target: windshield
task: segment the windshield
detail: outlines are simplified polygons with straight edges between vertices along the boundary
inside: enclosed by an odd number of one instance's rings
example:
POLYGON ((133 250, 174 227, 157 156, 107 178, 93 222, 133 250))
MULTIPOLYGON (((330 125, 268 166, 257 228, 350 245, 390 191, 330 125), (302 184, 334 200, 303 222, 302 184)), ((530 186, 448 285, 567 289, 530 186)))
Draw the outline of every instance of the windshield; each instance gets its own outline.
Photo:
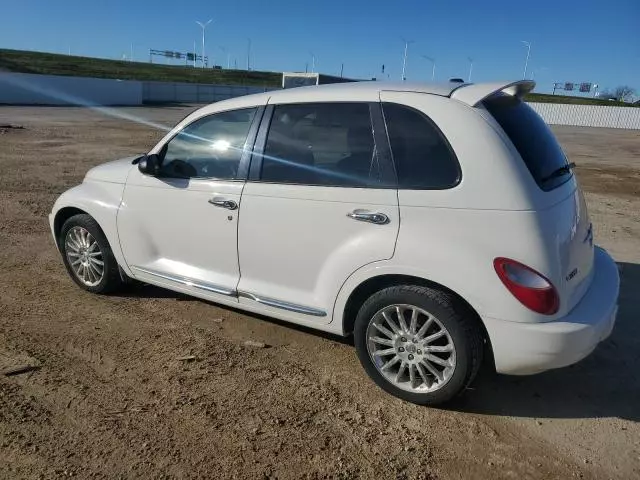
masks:
POLYGON ((555 136, 539 115, 529 106, 516 97, 501 94, 484 101, 484 105, 502 128, 516 148, 540 188, 546 191, 552 190, 569 180, 573 175, 571 168, 563 168, 568 166, 567 159, 555 136))

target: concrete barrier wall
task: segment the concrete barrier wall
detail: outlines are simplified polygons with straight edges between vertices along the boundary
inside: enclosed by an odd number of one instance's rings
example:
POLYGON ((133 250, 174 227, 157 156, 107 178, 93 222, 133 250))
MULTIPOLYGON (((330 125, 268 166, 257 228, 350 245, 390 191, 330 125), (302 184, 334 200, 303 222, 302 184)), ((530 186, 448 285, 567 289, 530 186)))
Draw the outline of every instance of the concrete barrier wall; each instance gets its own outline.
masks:
POLYGON ((544 120, 547 124, 614 128, 629 129, 640 129, 640 108, 636 107, 605 106, 593 105, 561 104, 541 103, 528 103, 544 120))
MULTIPOLYGON (((279 89, 270 87, 159 82, 124 81, 112 79, 107 79, 0 72, 0 104, 26 105, 30 104, 51 105, 141 105, 145 103, 211 103, 239 96, 279 89)), ((531 107, 549 124, 632 129, 640 129, 640 108, 611 106, 537 103, 530 103, 531 107)))
POLYGON ((210 103, 249 94, 260 93, 276 89, 272 87, 264 87, 233 85, 234 86, 205 84, 183 83, 155 82, 144 82, 143 89, 143 103, 210 103))
POLYGON ((0 72, 0 104, 30 105, 28 104, 48 105, 142 105, 143 84, 138 81, 124 81, 112 79, 44 75, 0 72))

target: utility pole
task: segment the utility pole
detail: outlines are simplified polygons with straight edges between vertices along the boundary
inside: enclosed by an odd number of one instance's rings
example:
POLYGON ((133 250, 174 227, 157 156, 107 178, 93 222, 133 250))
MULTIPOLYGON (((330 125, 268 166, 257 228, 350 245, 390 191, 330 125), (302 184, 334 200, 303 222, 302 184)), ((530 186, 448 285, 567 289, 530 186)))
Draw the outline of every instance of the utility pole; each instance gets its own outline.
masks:
POLYGON ((468 57, 468 61, 470 62, 470 66, 468 78, 468 83, 472 82, 471 81, 472 72, 473 68, 473 59, 470 57, 468 57))
POLYGON ((408 53, 408 45, 414 41, 410 40, 407 40, 403 38, 404 39, 402 39, 405 45, 404 52, 403 60, 402 73, 402 81, 406 81, 406 68, 408 53))
POLYGON ((526 79, 527 70, 529 58, 530 57, 531 43, 526 41, 521 41, 527 48, 527 53, 524 68, 523 79, 526 79))
POLYGON ((343 78, 344 64, 343 62, 341 65, 340 78, 343 78))
POLYGON ((204 23, 197 21, 196 22, 202 29, 202 67, 204 70, 205 66, 205 32, 206 28, 213 20, 214 19, 209 19, 208 21, 204 23))

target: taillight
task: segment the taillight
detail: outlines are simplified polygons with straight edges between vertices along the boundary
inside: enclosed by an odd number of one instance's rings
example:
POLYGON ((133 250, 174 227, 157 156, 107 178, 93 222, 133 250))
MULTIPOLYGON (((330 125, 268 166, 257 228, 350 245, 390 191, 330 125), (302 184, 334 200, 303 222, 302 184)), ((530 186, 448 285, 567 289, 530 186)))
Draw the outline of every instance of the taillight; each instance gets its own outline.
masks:
POLYGON ((499 278, 514 297, 520 301, 523 305, 537 313, 548 315, 553 315, 559 310, 559 297, 557 291, 548 279, 539 273, 529 267, 518 262, 507 258, 496 258, 494 261, 494 267, 499 278))

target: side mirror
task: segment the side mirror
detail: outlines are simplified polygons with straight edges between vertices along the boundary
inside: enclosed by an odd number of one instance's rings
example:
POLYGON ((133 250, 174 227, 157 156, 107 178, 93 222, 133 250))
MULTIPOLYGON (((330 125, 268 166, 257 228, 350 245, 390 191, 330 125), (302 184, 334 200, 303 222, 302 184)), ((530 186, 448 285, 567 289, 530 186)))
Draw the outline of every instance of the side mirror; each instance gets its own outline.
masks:
POLYGON ((140 172, 146 175, 157 176, 160 171, 160 157, 156 154, 143 156, 138 162, 138 168, 140 172))

